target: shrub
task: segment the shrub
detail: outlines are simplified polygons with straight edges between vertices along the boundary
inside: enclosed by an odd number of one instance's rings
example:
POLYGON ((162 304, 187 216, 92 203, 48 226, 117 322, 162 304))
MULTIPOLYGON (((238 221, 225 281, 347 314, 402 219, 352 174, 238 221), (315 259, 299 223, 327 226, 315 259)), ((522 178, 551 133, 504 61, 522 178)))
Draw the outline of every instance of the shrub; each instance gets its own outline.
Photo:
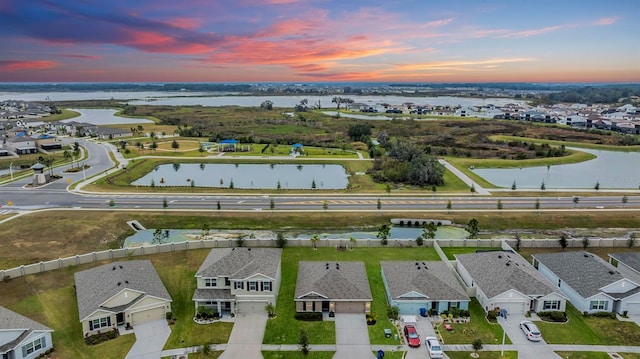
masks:
POLYGON ((167 320, 171 320, 173 317, 173 316, 172 312, 167 312, 166 314, 166 318, 167 320))
POLYGON ((395 306, 388 306, 387 309, 387 317, 390 319, 397 320, 399 317, 399 307, 395 306))
POLYGON ((607 312, 602 311, 598 312, 595 312, 591 314, 592 316, 600 318, 605 318, 616 319, 616 314, 613 312, 607 312))
POLYGON ((537 312, 537 314, 541 319, 545 321, 556 322, 565 322, 567 321, 567 317, 565 312, 557 311, 539 311, 541 312, 537 312))
POLYGON ((459 316, 462 317, 469 317, 470 315, 469 311, 467 310, 462 309, 460 310, 459 311, 459 316))
POLYGON ((320 312, 299 312, 294 315, 296 320, 307 321, 322 321, 322 313, 320 312))
POLYGON ((490 310, 487 314, 487 318, 490 322, 494 322, 497 321, 497 316, 498 314, 496 310, 494 309, 495 310, 490 310))
POLYGON ((472 346, 475 351, 481 350, 483 347, 482 340, 478 338, 479 339, 475 339, 472 343, 472 346))

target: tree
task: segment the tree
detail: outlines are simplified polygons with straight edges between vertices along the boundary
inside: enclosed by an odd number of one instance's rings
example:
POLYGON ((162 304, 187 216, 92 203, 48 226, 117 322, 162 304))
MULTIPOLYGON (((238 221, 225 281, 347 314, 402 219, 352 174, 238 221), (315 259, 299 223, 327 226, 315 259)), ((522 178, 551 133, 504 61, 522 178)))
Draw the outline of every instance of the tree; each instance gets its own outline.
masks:
POLYGON ((599 181, 597 181, 594 187, 595 190, 599 190, 600 189, 600 185, 599 181))
POLYGON ((328 207, 328 203, 325 199, 325 201, 323 201, 322 206, 323 210, 326 211, 327 211, 329 206, 328 207))
POLYGON ((477 219, 473 218, 468 222, 468 223, 465 229, 469 232, 469 237, 467 238, 476 238, 476 237, 479 232, 479 223, 477 219))
POLYGON ((171 148, 175 150, 173 151, 176 152, 176 150, 180 147, 179 143, 175 140, 174 139, 171 145, 171 148))
POLYGON ((162 207, 166 209, 168 206, 168 202, 166 198, 163 198, 162 205, 162 207))
POLYGON ((472 343, 473 350, 477 352, 483 348, 482 340, 478 338, 479 339, 475 339, 472 343))
POLYGON ((234 184, 233 179, 230 180, 229 189, 234 189, 234 184))
POLYGON ((274 210, 275 208, 275 202, 273 198, 271 198, 270 201, 270 210, 274 210))
POLYGON ((108 205, 109 203, 109 207, 115 207, 115 202, 113 198, 111 200, 110 198, 108 205))
POLYGON ((169 230, 165 230, 158 228, 153 232, 152 244, 161 244, 166 242, 166 241, 169 237, 169 230))
POLYGON ((210 232, 209 224, 207 223, 203 223, 202 227, 202 231, 201 235, 202 239, 206 239, 209 236, 210 232))
POLYGON ((437 231, 437 225, 433 222, 429 222, 424 224, 422 228, 423 230, 421 237, 428 240, 432 240, 435 239, 437 231))
POLYGON ((53 167, 52 166, 55 161, 55 158, 51 156, 40 156, 38 159, 39 161, 49 169, 50 176, 53 176, 53 172, 52 171, 53 167))
POLYGON ((221 209, 221 205, 220 201, 217 201, 217 210, 220 210, 221 209))
POLYGON ((336 104, 338 111, 340 108, 341 104, 343 101, 342 97, 333 97, 331 101, 331 102, 336 104))
POLYGON ((472 193, 476 193, 476 189, 474 183, 472 183, 470 188, 470 192, 472 193))
POLYGON ((383 246, 386 246, 388 243, 388 238, 390 234, 390 226, 387 224, 383 224, 378 227, 378 232, 376 237, 380 239, 383 246))
POLYGON ((416 245, 420 247, 423 246, 424 242, 424 238, 422 236, 418 236, 416 239, 416 245))
POLYGON ((245 244, 245 240, 243 235, 239 236, 236 240, 236 243, 238 247, 243 247, 245 244))
POLYGON ((588 237, 584 237, 582 240, 582 245, 583 249, 587 249, 589 247, 590 243, 590 241, 588 237))
POLYGON ((357 243, 356 238, 352 236, 349 239, 350 245, 351 243, 351 248, 352 250, 356 247, 357 243))
POLYGON ((377 201, 377 205, 376 206, 379 211, 380 211, 382 207, 381 201, 378 197, 377 201))
POLYGON ((543 180, 540 187, 540 188, 543 192, 546 188, 545 182, 543 180))
POLYGON ((579 203, 580 199, 578 196, 574 196, 573 198, 574 208, 577 207, 578 203, 579 203))
POLYGON ((498 210, 502 210, 503 209, 503 205, 501 200, 499 199, 498 198, 497 204, 497 208, 498 210))
POLYGON ((386 191, 387 195, 390 195, 391 191, 391 186, 388 184, 386 184, 385 189, 385 193, 386 191))
POLYGON ((316 189, 317 185, 316 184, 315 179, 312 179, 311 187, 312 189, 316 189))
POLYGON ((273 318, 275 315, 275 306, 270 302, 265 306, 265 310, 268 314, 269 318, 273 318))
POLYGON ((288 240, 282 233, 277 233, 276 236, 276 246, 279 248, 283 248, 285 247, 288 240))
POLYGON ((515 179, 511 187, 511 189, 515 191, 517 188, 515 179))
POLYGON ((635 233, 631 233, 628 239, 627 240, 627 246, 628 248, 632 248, 636 243, 636 237, 635 233))
POLYGON ((355 125, 349 126, 347 133, 350 138, 354 141, 366 142, 371 135, 371 126, 366 123, 356 123, 355 125))
POLYGON ((266 100, 261 103, 260 108, 264 110, 272 110, 273 108, 273 102, 269 100, 266 100))
POLYGON ((568 244, 568 242, 567 238, 565 234, 562 234, 559 240, 559 244, 561 247, 563 251, 567 248, 568 244))
POLYGON ((520 236, 519 233, 516 233, 515 236, 516 244, 515 242, 516 251, 520 251, 521 243, 522 241, 520 236))
POLYGON ((203 144, 201 143, 199 143, 199 146, 198 151, 200 152, 201 156, 202 156, 205 151, 206 153, 206 150, 203 144))
POLYGON ((446 207, 447 208, 447 212, 450 213, 452 208, 452 204, 451 200, 448 200, 446 207))
POLYGON ((304 356, 308 355, 310 350, 309 345, 309 339, 307 334, 305 330, 301 328, 300 332, 299 345, 300 350, 304 356))
POLYGON ((318 242, 320 238, 319 239, 318 235, 313 235, 310 239, 312 246, 313 249, 316 250, 317 250, 317 242, 318 242))
POLYGON ((537 198, 535 202, 534 207, 539 214, 540 204, 540 200, 537 198))
POLYGON ((627 195, 625 195, 623 196, 621 202, 622 200, 623 207, 628 203, 628 199, 627 195))
POLYGON ((439 163, 435 157, 424 154, 413 157, 409 162, 407 170, 407 178, 410 184, 421 186, 430 185, 440 185, 444 184, 444 175, 445 169, 443 165, 439 163))

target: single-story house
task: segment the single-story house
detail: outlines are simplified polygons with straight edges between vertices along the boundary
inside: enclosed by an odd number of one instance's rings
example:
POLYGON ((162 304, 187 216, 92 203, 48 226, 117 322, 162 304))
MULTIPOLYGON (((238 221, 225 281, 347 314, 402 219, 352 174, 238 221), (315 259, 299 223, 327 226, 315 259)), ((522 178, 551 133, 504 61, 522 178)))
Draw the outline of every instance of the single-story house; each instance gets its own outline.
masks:
POLYGON ((276 305, 281 277, 281 259, 282 249, 278 248, 217 248, 212 250, 202 264, 196 274, 197 287, 192 298, 197 312, 200 306, 210 308, 221 316, 225 313, 241 313, 254 312, 265 313, 266 304, 276 305))
POLYGON ((563 292, 580 312, 616 312, 621 314, 626 311, 630 314, 640 314, 640 285, 625 277, 612 265, 596 255, 583 251, 568 251, 557 253, 537 254, 533 256, 534 267, 563 292))
POLYGON ((75 284, 79 316, 84 337, 108 330, 112 330, 120 326, 129 325, 133 326, 154 320, 165 319, 167 313, 171 312, 171 298, 150 260, 133 260, 110 263, 75 273, 75 284))
POLYGON ((294 298, 297 312, 323 312, 346 313, 358 313, 365 314, 371 311, 372 294, 370 288, 364 262, 346 261, 337 262, 331 261, 301 261, 299 264, 294 298))
POLYGON ((33 320, 0 306, 0 358, 5 359, 31 359, 39 356, 53 347, 51 334, 53 330, 33 320))
POLYGON ((617 253, 609 254, 609 262, 616 267, 619 272, 625 277, 630 279, 637 283, 640 283, 640 253, 636 252, 627 252, 623 253, 617 253))
POLYGON ((530 311, 536 312, 541 311, 565 311, 567 297, 552 285, 530 264, 519 255, 511 252, 503 251, 490 251, 470 254, 456 254, 456 268, 468 289, 475 290, 475 296, 485 311, 496 309, 506 309, 508 314, 524 314, 530 311))
POLYGON ((387 303, 391 306, 398 306, 400 315, 420 315, 420 309, 424 308, 437 314, 455 308, 468 310, 470 299, 447 264, 441 261, 381 261, 382 277, 386 292, 387 303))

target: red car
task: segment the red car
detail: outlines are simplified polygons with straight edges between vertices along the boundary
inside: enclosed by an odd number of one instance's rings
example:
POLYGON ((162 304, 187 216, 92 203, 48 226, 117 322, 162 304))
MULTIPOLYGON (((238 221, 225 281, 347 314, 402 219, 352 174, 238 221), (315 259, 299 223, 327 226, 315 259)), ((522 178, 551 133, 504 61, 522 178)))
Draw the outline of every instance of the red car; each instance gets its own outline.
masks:
POLYGON ((415 327, 412 325, 405 325, 404 328, 404 334, 406 338, 407 342, 410 347, 420 347, 421 343, 420 338, 417 332, 415 327))

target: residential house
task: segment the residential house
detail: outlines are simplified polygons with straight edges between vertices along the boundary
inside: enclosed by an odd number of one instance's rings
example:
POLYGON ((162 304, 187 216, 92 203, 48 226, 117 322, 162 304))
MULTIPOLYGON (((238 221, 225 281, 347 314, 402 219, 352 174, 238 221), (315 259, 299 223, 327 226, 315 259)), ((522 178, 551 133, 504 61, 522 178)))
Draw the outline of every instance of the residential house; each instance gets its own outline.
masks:
POLYGON ((419 315, 421 307, 434 313, 439 313, 456 308, 467 310, 470 300, 464 289, 460 284, 447 264, 441 261, 381 261, 382 277, 386 292, 387 303, 391 306, 398 306, 400 315, 419 315))
POLYGON ((195 307, 197 313, 199 307, 206 307, 221 315, 225 313, 240 313, 255 312, 264 313, 266 305, 270 303, 276 305, 281 278, 281 260, 282 248, 239 248, 213 248, 196 273, 197 288, 193 296, 195 307))
POLYGON ((36 144, 36 140, 22 132, 21 134, 13 137, 8 138, 4 144, 4 147, 8 150, 16 153, 17 154, 24 154, 37 153, 38 151, 36 144))
POLYGON ((623 252, 621 253, 615 253, 609 254, 609 261, 612 265, 616 267, 619 272, 625 277, 630 279, 637 283, 640 283, 640 253, 636 252, 623 252))
POLYGON ((567 298, 556 288, 552 285, 532 266, 519 255, 511 252, 503 251, 491 251, 469 254, 456 254, 456 268, 469 291, 475 291, 475 296, 485 311, 496 309, 506 309, 509 314, 524 314, 530 311, 536 312, 541 311, 564 311, 567 298))
POLYGON ((154 320, 165 319, 167 313, 171 312, 171 298, 150 260, 133 260, 110 263, 75 273, 75 282, 79 319, 82 324, 82 329, 84 337, 108 330, 112 330, 120 326, 128 325, 133 326, 154 320))
POLYGON ((614 266, 594 254, 582 251, 569 251, 557 253, 537 254, 533 256, 534 267, 563 292, 580 312, 616 312, 621 314, 626 311, 632 314, 640 314, 640 285, 621 275, 614 266))
POLYGON ((40 356, 53 347, 51 334, 53 330, 33 320, 0 306, 0 358, 5 359, 32 359, 40 356))
POLYGON ((301 261, 299 264, 294 299, 297 312, 323 312, 346 313, 369 313, 371 309, 372 296, 365 268, 364 262, 346 261, 337 262, 331 261, 301 261))

